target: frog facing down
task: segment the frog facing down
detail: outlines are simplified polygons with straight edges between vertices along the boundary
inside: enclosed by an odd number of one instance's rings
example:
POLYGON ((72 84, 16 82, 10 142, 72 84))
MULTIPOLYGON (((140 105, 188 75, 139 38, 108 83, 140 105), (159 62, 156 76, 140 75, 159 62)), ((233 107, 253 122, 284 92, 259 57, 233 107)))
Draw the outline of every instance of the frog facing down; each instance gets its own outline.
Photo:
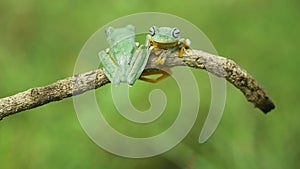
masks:
POLYGON ((107 41, 109 45, 108 49, 100 51, 98 55, 102 63, 104 72, 113 85, 118 85, 121 83, 126 83, 130 86, 134 84, 136 80, 140 77, 146 65, 149 55, 149 51, 145 45, 139 45, 135 40, 135 27, 132 25, 128 25, 128 26, 120 28, 109 27, 106 29, 107 41))

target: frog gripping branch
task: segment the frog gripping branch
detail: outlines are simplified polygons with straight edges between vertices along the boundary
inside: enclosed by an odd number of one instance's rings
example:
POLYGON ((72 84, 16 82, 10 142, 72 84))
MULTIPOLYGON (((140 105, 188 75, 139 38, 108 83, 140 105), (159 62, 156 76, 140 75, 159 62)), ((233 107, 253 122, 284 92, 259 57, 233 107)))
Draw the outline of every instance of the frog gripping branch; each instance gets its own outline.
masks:
POLYGON ((158 58, 154 63, 163 65, 168 55, 169 55, 177 50, 179 51, 178 57, 182 57, 186 50, 190 48, 191 41, 188 39, 180 38, 180 30, 177 28, 163 27, 159 27, 153 26, 149 28, 149 33, 147 36, 147 46, 152 49, 155 48, 165 49, 167 51, 162 52, 158 58))
POLYGON ((180 66, 187 66, 199 69, 203 69, 215 75, 225 79, 241 91, 245 96, 248 101, 265 113, 267 113, 276 107, 265 90, 260 86, 256 80, 243 69, 233 61, 224 57, 215 55, 199 50, 195 50, 189 49, 191 42, 187 39, 180 38, 180 32, 178 28, 161 27, 159 28, 154 26, 150 27, 146 42, 146 45, 138 45, 135 41, 135 27, 131 25, 121 28, 114 28, 110 27, 106 29, 107 41, 110 48, 99 52, 99 57, 102 62, 103 68, 65 78, 49 85, 41 87, 32 88, 14 95, 0 99, 0 120, 10 115, 27 110, 55 101, 81 94, 90 90, 96 89, 111 82, 114 86, 122 83, 126 83, 131 86, 138 79, 144 80, 150 82, 156 82, 169 76, 171 72, 169 67, 180 66), (152 75, 155 74, 163 74, 155 79, 146 78, 147 75, 152 75), (225 74, 219 73, 225 70, 225 74))
POLYGON ((129 25, 123 28, 117 28, 109 27, 106 29, 107 41, 109 44, 110 48, 105 50, 100 51, 98 55, 102 63, 104 72, 113 85, 118 85, 123 82, 124 83, 128 83, 128 85, 132 86, 142 73, 146 65, 149 56, 149 52, 147 48, 143 45, 140 46, 139 44, 135 42, 135 28, 133 25, 129 25))
POLYGON ((158 55, 158 57, 154 62, 155 64, 160 65, 164 65, 163 69, 152 71, 148 71, 143 73, 140 79, 148 82, 155 83, 169 76, 172 72, 170 68, 164 64, 168 56, 177 51, 178 51, 178 58, 182 58, 186 51, 186 50, 190 48, 191 42, 189 39, 180 38, 180 31, 178 28, 162 27, 151 26, 149 29, 149 33, 147 36, 147 46, 151 51, 155 51, 156 55, 158 55), (153 79, 154 78, 147 78, 146 76, 152 75, 156 75, 158 74, 162 75, 157 78, 153 79))

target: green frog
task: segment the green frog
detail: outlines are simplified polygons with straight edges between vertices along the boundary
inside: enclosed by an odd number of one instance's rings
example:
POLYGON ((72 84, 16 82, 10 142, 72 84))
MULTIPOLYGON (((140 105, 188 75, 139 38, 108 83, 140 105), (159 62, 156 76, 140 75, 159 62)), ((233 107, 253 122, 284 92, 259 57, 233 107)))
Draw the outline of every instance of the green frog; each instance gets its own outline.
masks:
POLYGON ((161 54, 155 62, 157 63, 155 64, 159 64, 163 65, 165 61, 167 56, 177 50, 179 51, 178 57, 182 57, 186 50, 190 48, 191 42, 189 39, 180 38, 180 31, 178 28, 164 27, 151 26, 149 29, 149 33, 147 36, 147 44, 148 48, 152 49, 157 48, 165 49, 165 51, 161 53, 161 54))
POLYGON ((118 85, 121 83, 126 83, 130 86, 132 86, 142 73, 147 63, 150 51, 146 47, 145 45, 139 45, 135 40, 135 27, 132 25, 125 26, 127 27, 117 28, 109 27, 106 29, 107 41, 110 47, 105 50, 100 51, 98 55, 102 63, 104 72, 113 85, 118 85))
MULTIPOLYGON (((146 45, 149 50, 153 52, 154 50, 159 49, 160 49, 158 55, 160 56, 155 60, 155 64, 159 65, 163 65, 164 64, 167 57, 172 53, 178 50, 178 57, 183 57, 183 56, 186 51, 186 49, 190 49, 191 41, 188 39, 180 38, 180 31, 178 28, 164 27, 151 26, 149 29, 149 33, 147 36, 147 40, 146 45)), ((169 76, 172 72, 169 67, 165 67, 162 69, 149 72, 144 72, 140 78, 142 80, 150 82, 155 83, 169 76), (156 75, 158 74, 162 75, 157 78, 148 78, 145 76, 152 75, 156 75)))

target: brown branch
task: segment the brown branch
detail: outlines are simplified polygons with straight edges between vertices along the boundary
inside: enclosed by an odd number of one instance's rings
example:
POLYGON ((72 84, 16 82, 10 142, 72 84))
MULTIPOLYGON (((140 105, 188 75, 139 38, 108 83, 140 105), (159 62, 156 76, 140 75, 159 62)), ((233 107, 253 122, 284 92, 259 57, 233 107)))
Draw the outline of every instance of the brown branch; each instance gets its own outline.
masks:
MULTIPOLYGON (((198 50, 188 50, 186 54, 183 58, 178 58, 176 53, 171 54, 167 59, 165 64, 161 66, 154 64, 154 61, 157 57, 157 51, 153 51, 145 71, 153 71, 153 69, 160 69, 165 66, 171 67, 176 66, 187 66, 200 69, 204 69, 220 77, 224 78, 243 92, 247 100, 266 113, 272 110, 275 106, 269 98, 265 90, 244 70, 231 60, 223 57, 218 56, 198 50)), ((28 90, 11 96, 0 99, 0 119, 5 117, 22 111, 31 109, 54 101, 58 101, 71 96, 80 94, 90 90, 98 88, 106 84, 110 83, 109 81, 101 69, 96 70, 69 77, 46 86, 34 88, 28 90)))
MULTIPOLYGON (((253 78, 243 69, 233 61, 227 58, 208 53, 200 50, 188 50, 185 57, 179 59, 177 53, 174 53, 169 56, 166 62, 166 65, 171 66, 183 66, 185 65, 191 67, 200 69, 204 69, 213 74, 219 77, 224 78, 236 87, 242 91, 248 101, 254 104, 254 106, 266 113, 267 113, 276 107, 270 99, 266 91, 259 85, 257 81, 253 78)), ((154 63, 155 57, 151 57, 152 60, 148 62, 147 68, 158 67, 154 63)))

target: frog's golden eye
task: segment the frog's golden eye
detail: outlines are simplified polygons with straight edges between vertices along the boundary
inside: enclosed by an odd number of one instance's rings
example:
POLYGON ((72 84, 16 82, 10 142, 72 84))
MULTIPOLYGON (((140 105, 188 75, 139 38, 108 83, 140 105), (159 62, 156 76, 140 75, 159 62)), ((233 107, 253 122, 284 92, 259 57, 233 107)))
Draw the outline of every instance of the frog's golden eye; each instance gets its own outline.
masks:
POLYGON ((151 26, 149 29, 149 33, 152 37, 153 35, 154 37, 156 30, 155 26, 151 26))
POLYGON ((172 36, 175 38, 179 38, 180 36, 180 30, 178 28, 174 28, 172 32, 172 36))

